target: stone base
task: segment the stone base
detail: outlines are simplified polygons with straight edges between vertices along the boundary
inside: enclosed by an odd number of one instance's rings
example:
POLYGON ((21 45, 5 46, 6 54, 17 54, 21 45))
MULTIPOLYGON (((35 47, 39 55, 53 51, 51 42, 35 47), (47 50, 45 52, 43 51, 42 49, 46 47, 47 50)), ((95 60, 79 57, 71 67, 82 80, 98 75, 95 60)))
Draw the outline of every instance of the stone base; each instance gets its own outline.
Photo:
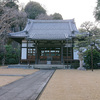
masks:
POLYGON ((39 69, 64 69, 65 67, 65 65, 59 65, 47 64, 36 64, 32 66, 34 67, 32 68, 39 69))
POLYGON ((20 64, 16 65, 8 65, 8 68, 26 68, 24 69, 33 68, 29 65, 23 65, 20 64))
POLYGON ((79 67, 76 69, 81 70, 87 70, 83 67, 79 67))

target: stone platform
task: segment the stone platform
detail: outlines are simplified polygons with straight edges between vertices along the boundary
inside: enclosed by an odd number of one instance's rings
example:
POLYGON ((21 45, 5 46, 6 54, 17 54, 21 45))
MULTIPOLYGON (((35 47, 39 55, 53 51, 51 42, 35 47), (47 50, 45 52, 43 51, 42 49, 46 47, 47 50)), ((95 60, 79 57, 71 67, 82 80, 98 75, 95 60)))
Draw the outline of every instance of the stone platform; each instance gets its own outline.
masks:
POLYGON ((65 69, 66 65, 54 64, 40 64, 26 65, 19 64, 17 65, 8 65, 8 68, 22 68, 29 69, 27 68, 32 69, 65 69))
POLYGON ((27 65, 17 64, 15 65, 8 65, 8 68, 26 68, 24 69, 32 68, 32 66, 31 65, 27 65))
POLYGON ((39 69, 64 69, 65 67, 65 65, 59 65, 53 64, 55 65, 51 64, 36 64, 32 66, 34 67, 32 68, 39 69))

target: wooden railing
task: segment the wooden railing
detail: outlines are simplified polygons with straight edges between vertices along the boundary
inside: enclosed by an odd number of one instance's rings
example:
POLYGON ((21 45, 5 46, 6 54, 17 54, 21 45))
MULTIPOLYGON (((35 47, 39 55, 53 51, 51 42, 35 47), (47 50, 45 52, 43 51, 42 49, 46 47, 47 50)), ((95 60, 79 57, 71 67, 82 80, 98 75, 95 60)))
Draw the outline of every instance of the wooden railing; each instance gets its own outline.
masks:
MULTIPOLYGON (((60 61, 60 56, 55 56, 51 57, 48 57, 51 58, 51 61, 60 61)), ((48 58, 47 56, 40 56, 40 60, 48 60, 48 58)))

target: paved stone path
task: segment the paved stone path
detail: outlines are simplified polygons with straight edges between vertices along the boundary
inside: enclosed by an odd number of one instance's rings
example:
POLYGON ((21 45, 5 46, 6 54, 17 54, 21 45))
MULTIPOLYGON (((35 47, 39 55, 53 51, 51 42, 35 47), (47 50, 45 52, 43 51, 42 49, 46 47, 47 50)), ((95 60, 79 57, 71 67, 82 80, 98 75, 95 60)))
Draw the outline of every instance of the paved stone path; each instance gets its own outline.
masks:
POLYGON ((41 70, 39 71, 38 71, 21 79, 7 85, 2 87, 0 87, 0 100, 36 100, 40 94, 47 83, 53 74, 54 72, 54 70, 41 70))
POLYGON ((12 74, 14 75, 10 74, 0 74, 0 76, 24 76, 24 77, 29 75, 22 75, 18 74, 20 75, 14 74, 16 75, 12 74))

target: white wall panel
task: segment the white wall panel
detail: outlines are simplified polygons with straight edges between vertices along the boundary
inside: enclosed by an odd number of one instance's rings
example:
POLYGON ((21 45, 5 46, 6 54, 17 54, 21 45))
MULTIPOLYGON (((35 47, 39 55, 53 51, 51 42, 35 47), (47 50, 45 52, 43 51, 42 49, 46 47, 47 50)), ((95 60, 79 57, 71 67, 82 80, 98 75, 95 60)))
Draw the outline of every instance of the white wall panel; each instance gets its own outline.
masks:
POLYGON ((27 59, 27 48, 22 48, 21 59, 27 59))
POLYGON ((74 58, 73 56, 74 60, 75 60, 79 59, 78 55, 78 51, 74 50, 73 51, 74 55, 73 53, 74 58))
POLYGON ((27 43, 23 42, 22 45, 22 47, 27 47, 27 43))

